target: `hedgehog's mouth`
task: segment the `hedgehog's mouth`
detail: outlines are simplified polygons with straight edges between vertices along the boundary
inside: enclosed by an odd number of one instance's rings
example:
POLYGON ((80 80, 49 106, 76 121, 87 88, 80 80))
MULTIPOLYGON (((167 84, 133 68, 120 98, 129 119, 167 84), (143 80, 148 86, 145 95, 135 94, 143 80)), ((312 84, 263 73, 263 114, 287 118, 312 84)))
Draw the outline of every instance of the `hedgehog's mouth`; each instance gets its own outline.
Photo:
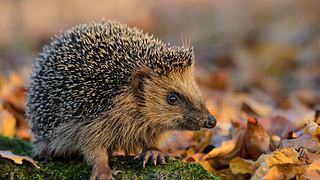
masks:
POLYGON ((192 124, 194 125, 190 124, 183 124, 182 129, 183 130, 195 131, 199 131, 201 128, 201 126, 197 124, 192 124))

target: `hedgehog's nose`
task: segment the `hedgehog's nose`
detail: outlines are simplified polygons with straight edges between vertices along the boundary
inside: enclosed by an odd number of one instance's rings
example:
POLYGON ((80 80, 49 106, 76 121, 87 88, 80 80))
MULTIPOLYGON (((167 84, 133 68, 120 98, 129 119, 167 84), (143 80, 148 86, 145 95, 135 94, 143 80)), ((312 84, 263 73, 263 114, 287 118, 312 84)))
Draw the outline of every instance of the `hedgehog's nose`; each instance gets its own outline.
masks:
POLYGON ((210 114, 208 116, 207 122, 206 120, 205 127, 207 128, 211 128, 215 127, 217 122, 214 116, 210 114))

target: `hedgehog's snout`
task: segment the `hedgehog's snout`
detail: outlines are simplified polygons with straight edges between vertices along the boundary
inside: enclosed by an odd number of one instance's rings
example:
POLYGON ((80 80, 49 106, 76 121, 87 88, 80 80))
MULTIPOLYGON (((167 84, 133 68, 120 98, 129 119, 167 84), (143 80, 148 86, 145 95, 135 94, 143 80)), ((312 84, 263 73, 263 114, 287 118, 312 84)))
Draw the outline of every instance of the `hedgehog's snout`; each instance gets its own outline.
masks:
POLYGON ((211 114, 208 114, 207 120, 205 121, 204 126, 206 128, 214 128, 216 125, 217 121, 215 117, 211 114))

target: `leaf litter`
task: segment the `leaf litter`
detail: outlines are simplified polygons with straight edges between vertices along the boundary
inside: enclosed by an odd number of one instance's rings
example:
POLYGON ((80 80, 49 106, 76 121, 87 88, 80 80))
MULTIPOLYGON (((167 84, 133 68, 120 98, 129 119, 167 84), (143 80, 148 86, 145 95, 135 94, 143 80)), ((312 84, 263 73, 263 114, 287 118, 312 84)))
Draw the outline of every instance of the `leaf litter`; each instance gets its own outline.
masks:
MULTIPOLYGON (((301 72, 301 68, 295 68, 296 60, 291 60, 297 57, 297 49, 284 49, 278 46, 273 47, 269 44, 253 48, 238 48, 230 54, 232 65, 226 64, 222 67, 211 70, 196 68, 196 76, 210 112, 215 115, 218 121, 217 127, 212 130, 202 130, 198 132, 178 132, 163 141, 160 145, 161 149, 170 153, 175 157, 185 161, 199 163, 210 172, 220 176, 224 179, 232 179, 236 178, 247 179, 288 179, 292 178, 309 179, 319 179, 320 171, 320 97, 318 89, 314 87, 290 89, 291 84, 281 84, 282 80, 278 78, 293 72, 302 73, 316 81, 318 73, 313 70, 301 72), (271 53, 275 53, 274 57, 263 57, 271 53), (273 59, 268 64, 264 64, 269 58, 273 59)), ((24 114, 25 110, 24 103, 27 90, 24 85, 26 75, 14 72, 8 76, 0 75, 0 134, 11 137, 19 137, 30 142, 31 136, 24 114)), ((8 157, 20 163, 24 160, 36 163, 27 157, 18 157, 8 152, 2 152, 1 157, 8 157)))

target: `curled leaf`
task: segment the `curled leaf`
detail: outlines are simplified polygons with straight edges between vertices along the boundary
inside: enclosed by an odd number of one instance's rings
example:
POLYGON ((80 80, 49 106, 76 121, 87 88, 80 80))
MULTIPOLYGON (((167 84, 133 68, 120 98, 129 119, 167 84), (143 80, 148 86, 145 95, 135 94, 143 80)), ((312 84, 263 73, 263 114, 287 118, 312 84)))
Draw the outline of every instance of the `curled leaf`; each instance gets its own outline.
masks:
POLYGON ((300 155, 295 149, 291 148, 285 148, 280 150, 279 150, 267 155, 263 155, 259 157, 255 164, 252 165, 252 168, 256 169, 256 171, 252 177, 252 179, 290 179, 296 176, 302 175, 306 170, 305 162, 300 160, 300 155))
POLYGON ((41 168, 36 164, 38 163, 31 158, 27 156, 22 156, 11 153, 13 152, 0 150, 0 155, 1 157, 13 160, 16 164, 22 164, 24 159, 26 161, 27 161, 34 165, 37 168, 41 168))
POLYGON ((251 117, 248 118, 247 130, 245 136, 245 145, 247 154, 254 159, 256 159, 263 153, 269 152, 270 150, 270 137, 260 123, 255 118, 251 117))

